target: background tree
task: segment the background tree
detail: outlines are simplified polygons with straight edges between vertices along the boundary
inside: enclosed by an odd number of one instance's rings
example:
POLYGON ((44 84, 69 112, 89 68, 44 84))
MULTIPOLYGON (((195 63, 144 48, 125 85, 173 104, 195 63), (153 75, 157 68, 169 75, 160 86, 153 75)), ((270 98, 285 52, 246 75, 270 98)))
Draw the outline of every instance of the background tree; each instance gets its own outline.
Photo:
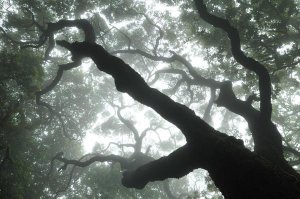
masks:
MULTIPOLYGON (((41 114, 31 114, 38 119, 48 121, 45 130, 40 131, 41 123, 34 128, 38 132, 44 132, 46 138, 39 137, 39 141, 47 139, 49 134, 56 135, 60 131, 64 139, 77 139, 69 145, 80 150, 80 146, 73 145, 84 137, 84 131, 97 126, 96 118, 103 119, 111 114, 104 110, 104 105, 120 103, 119 99, 115 100, 120 94, 112 92, 113 82, 108 76, 102 73, 100 78, 96 78, 98 71, 90 68, 85 70, 73 69, 76 80, 62 72, 79 66, 82 57, 91 57, 99 69, 113 76, 118 90, 127 93, 138 101, 151 107, 164 118, 178 127, 187 140, 187 144, 176 150, 168 156, 149 163, 134 170, 124 172, 123 185, 141 188, 150 181, 183 176, 197 168, 206 168, 215 183, 226 198, 299 198, 298 173, 290 165, 298 165, 297 140, 299 108, 298 40, 293 35, 298 35, 297 18, 298 14, 297 1, 276 1, 272 2, 258 1, 206 1, 209 11, 202 1, 189 2, 169 1, 159 4, 160 9, 150 3, 139 3, 132 1, 89 3, 78 1, 69 1, 64 3, 50 2, 6 2, 6 10, 3 14, 7 22, 2 22, 3 41, 14 50, 18 46, 29 51, 33 48, 35 52, 44 51, 48 61, 43 63, 46 76, 53 76, 53 81, 45 86, 34 87, 37 104, 46 108, 41 114), (61 59, 63 50, 53 52, 54 40, 72 53, 74 62, 67 63, 61 59), (141 77, 128 66, 111 54, 117 54, 129 63, 152 86, 158 88, 161 92, 149 88, 141 77), (66 38, 66 36, 75 40, 85 37, 85 43, 71 43, 57 40, 66 38), (238 138, 219 133, 194 114, 199 115, 214 127, 238 138), (62 20, 55 22, 59 19, 75 19, 83 17, 89 19, 94 28, 85 20, 62 20), (85 34, 64 28, 72 26, 82 29, 85 34), (243 126, 236 124, 248 122, 249 130, 243 130, 243 126), (52 64, 59 64, 58 72, 53 71, 52 64), (217 118, 225 116, 221 126, 217 118), (226 108, 234 114, 212 105, 226 108), (273 122, 270 120, 273 106, 273 122), (250 153, 244 146, 255 151, 250 153), (104 47, 94 44, 95 40, 104 47), (173 100, 186 105, 176 104, 173 100), (281 130, 281 135, 274 124, 281 130), (172 97, 166 97, 162 92, 172 97)), ((182 138, 170 124, 160 134, 171 131, 170 137, 174 142, 168 153, 183 144, 182 138)), ((67 143, 56 142, 56 137, 47 144, 60 152, 72 151, 67 143), (65 148, 54 148, 53 143, 65 148)), ((3 147, 3 160, 1 165, 7 165, 11 158, 10 144, 3 147)), ((65 153, 64 157, 56 155, 63 162, 70 162, 78 166, 84 163, 67 159, 77 154, 65 153)), ((19 113, 10 119, 18 121, 19 113)), ((144 115, 149 118, 154 113, 150 112, 144 115)), ((154 148, 162 153, 158 156, 163 155, 162 148, 154 148)), ((86 194, 91 196, 91 191, 87 188, 86 194)), ((29 115, 25 115, 28 121, 32 121, 29 115)), ((117 126, 114 122, 115 131, 120 131, 117 126)), ((17 91, 12 91, 18 100, 17 91)), ((49 189, 43 187, 44 194, 49 189)), ((14 104, 7 99, 9 106, 14 104)), ((142 107, 136 109, 143 113, 142 107)), ((110 123, 109 119, 102 127, 110 123)), ((7 134, 8 130, 4 130, 3 135, 7 134)), ((84 162, 96 160, 92 158, 84 162)), ((42 73, 36 75, 39 79, 42 73)))

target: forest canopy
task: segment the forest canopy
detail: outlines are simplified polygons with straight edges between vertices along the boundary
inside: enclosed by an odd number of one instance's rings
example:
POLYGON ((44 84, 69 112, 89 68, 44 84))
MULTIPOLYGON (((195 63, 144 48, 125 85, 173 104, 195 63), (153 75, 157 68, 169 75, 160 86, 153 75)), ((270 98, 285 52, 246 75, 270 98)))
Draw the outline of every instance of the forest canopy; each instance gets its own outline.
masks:
POLYGON ((154 198, 179 199, 183 198, 232 199, 244 198, 248 199, 261 198, 300 199, 300 148, 299 144, 300 120, 299 64, 300 6, 298 0, 217 0, 152 0, 85 1, 80 0, 54 1, 0 0, 0 198, 154 198))

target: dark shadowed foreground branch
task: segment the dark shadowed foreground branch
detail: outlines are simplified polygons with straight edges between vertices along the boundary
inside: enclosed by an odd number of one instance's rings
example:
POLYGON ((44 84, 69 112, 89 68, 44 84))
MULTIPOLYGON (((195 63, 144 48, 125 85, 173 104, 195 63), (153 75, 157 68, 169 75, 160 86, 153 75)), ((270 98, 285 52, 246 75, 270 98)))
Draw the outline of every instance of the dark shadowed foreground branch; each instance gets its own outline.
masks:
POLYGON ((122 181, 123 185, 128 187, 143 188, 148 182, 162 180, 169 178, 179 178, 184 176, 191 172, 195 169, 199 168, 199 164, 197 158, 191 158, 191 150, 187 144, 173 152, 167 157, 163 157, 155 161, 153 161, 140 167, 135 170, 124 171, 124 177, 122 181), (147 176, 144 175, 145 172, 148 172, 147 176))
POLYGON ((196 6, 199 12, 200 17, 208 23, 214 26, 223 30, 227 33, 231 43, 231 49, 233 56, 237 62, 249 70, 253 71, 258 75, 259 81, 260 101, 261 119, 266 120, 266 121, 271 120, 272 107, 271 100, 271 82, 270 77, 268 71, 265 66, 260 63, 252 58, 246 56, 244 52, 241 49, 241 43, 239 34, 236 28, 232 27, 229 21, 213 15, 208 12, 203 0, 195 0, 196 6))
POLYGON ((65 41, 57 41, 57 44, 70 50, 73 56, 72 59, 76 61, 89 56, 96 64, 100 70, 110 75, 114 78, 117 90, 127 93, 136 100, 152 108, 164 118, 178 127, 186 137, 187 141, 186 145, 167 156, 143 165, 137 169, 129 170, 124 173, 123 184, 128 187, 143 188, 149 181, 161 180, 173 177, 178 178, 188 173, 197 168, 203 168, 207 170, 214 181, 226 198, 279 198, 286 198, 295 199, 300 197, 300 188, 297 182, 298 176, 283 169, 275 166, 270 162, 251 152, 245 148, 241 141, 216 131, 202 120, 191 110, 185 106, 174 101, 157 90, 149 87, 140 75, 127 64, 120 59, 111 55, 101 46, 94 43, 82 42, 69 43, 65 41))
MULTIPOLYGON (((162 61, 167 63, 178 62, 185 66, 192 78, 188 76, 188 75, 185 71, 177 69, 164 69, 156 72, 152 82, 155 82, 159 78, 159 74, 166 73, 178 74, 182 76, 182 78, 171 91, 174 91, 184 80, 189 85, 196 85, 209 87, 212 89, 219 89, 220 93, 216 101, 211 101, 207 108, 209 111, 213 103, 226 108, 231 111, 243 117, 247 122, 251 131, 255 145, 254 150, 259 154, 271 161, 282 166, 289 170, 290 170, 289 166, 285 160, 283 155, 282 144, 282 139, 280 134, 275 126, 270 119, 262 119, 265 117, 261 117, 261 111, 265 112, 264 108, 259 111, 252 107, 251 102, 252 104, 253 99, 260 100, 253 96, 244 101, 237 98, 233 91, 232 85, 230 81, 220 82, 212 79, 208 79, 200 75, 188 61, 183 57, 171 50, 172 56, 168 57, 153 55, 138 49, 120 50, 112 51, 111 54, 121 54, 119 53, 137 54, 155 61, 162 61)), ((207 110, 203 117, 205 122, 208 114, 207 110)))
MULTIPOLYGON (((212 128, 198 117, 192 110, 183 105, 172 100, 167 96, 163 94, 156 89, 150 88, 141 76, 128 65, 118 58, 109 54, 102 46, 93 43, 81 42, 69 43, 65 41, 57 41, 57 44, 62 46, 70 50, 73 56, 73 60, 75 61, 84 57, 91 57, 100 70, 110 75, 114 78, 116 87, 118 91, 127 93, 136 100, 152 108, 160 114, 164 118, 178 127, 185 135, 189 141, 192 133, 193 134, 197 132, 186 133, 189 129, 201 126, 204 132, 209 129, 212 130, 212 128)), ((202 132, 200 130, 197 134, 202 132)))
MULTIPOLYGON (((254 72, 258 77, 258 81, 260 97, 260 111, 256 111, 249 105, 249 101, 243 102, 236 106, 236 111, 241 109, 237 107, 242 107, 242 110, 249 110, 249 114, 244 115, 248 123, 253 136, 255 152, 259 154, 273 163, 293 173, 293 171, 285 159, 283 154, 282 137, 275 125, 271 121, 272 108, 271 97, 271 82, 269 73, 266 67, 257 61, 250 57, 247 57, 245 53, 242 51, 240 37, 238 30, 231 25, 229 21, 209 13, 203 0, 195 0, 196 7, 201 18, 208 23, 226 32, 231 44, 231 51, 233 56, 236 61, 247 69, 254 72)), ((233 97, 228 97, 234 95, 229 84, 222 86, 227 89, 220 90, 220 94, 223 98, 234 99, 233 97)), ((231 100, 227 101, 222 100, 225 107, 234 107, 235 102, 231 100)))

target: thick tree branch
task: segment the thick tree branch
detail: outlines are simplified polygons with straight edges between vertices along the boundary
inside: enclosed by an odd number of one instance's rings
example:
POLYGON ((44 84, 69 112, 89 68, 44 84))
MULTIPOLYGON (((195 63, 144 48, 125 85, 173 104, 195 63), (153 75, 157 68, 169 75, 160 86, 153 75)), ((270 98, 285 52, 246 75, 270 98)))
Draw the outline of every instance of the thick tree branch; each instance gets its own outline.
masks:
POLYGON ((219 106, 223 106, 227 108, 231 111, 235 113, 240 115, 245 118, 248 124, 250 130, 252 134, 254 142, 254 148, 255 152, 256 152, 272 162, 277 164, 281 164, 285 169, 289 170, 291 169, 287 163, 283 155, 282 144, 282 138, 277 128, 271 121, 267 122, 263 121, 260 116, 260 111, 253 108, 248 100, 244 101, 237 99, 232 89, 232 82, 224 82, 221 87, 219 96, 215 103, 219 106))
POLYGON ((67 27, 76 27, 84 31, 85 39, 83 39, 87 42, 91 42, 92 43, 96 41, 96 38, 94 30, 92 26, 88 20, 84 19, 78 19, 76 20, 59 20, 58 22, 52 23, 48 23, 48 27, 46 31, 46 35, 53 33, 67 27))
MULTIPOLYGON (((138 54, 152 60, 157 61, 162 61, 167 63, 171 63, 177 61, 183 64, 188 70, 190 74, 193 78, 190 78, 184 71, 177 69, 163 69, 156 72, 154 78, 149 84, 153 84, 159 77, 159 74, 164 73, 168 73, 177 74, 181 75, 183 79, 188 83, 186 84, 206 86, 212 89, 220 89, 220 94, 216 102, 218 106, 222 106, 239 115, 245 118, 247 122, 251 124, 250 126, 256 125, 253 118, 259 118, 260 112, 254 109, 251 105, 249 100, 253 101, 251 96, 246 102, 238 99, 233 92, 232 87, 230 82, 221 82, 211 79, 207 79, 203 77, 196 72, 191 64, 183 57, 179 55, 172 51, 171 51, 173 55, 170 57, 165 57, 152 55, 146 52, 137 49, 135 50, 123 50, 113 51, 112 54, 125 53, 138 54)), ((258 135, 258 132, 254 132, 254 134, 258 135)))
MULTIPOLYGON (((85 34, 85 41, 88 42, 95 42, 95 35, 94 30, 90 23, 86 20, 84 19, 81 19, 77 20, 61 20, 55 23, 48 23, 48 26, 46 30, 43 30, 41 26, 38 26, 41 30, 43 34, 42 35, 39 42, 43 45, 45 41, 49 38, 49 44, 47 50, 46 48, 45 58, 48 58, 49 54, 54 47, 55 46, 54 35, 55 32, 67 27, 76 27, 83 30, 85 34)), ((43 106, 47 108, 51 114, 52 115, 56 115, 58 118, 62 126, 64 135, 68 137, 69 137, 66 131, 65 127, 64 122, 60 114, 53 109, 51 105, 47 103, 42 101, 42 95, 43 95, 49 92, 58 84, 62 77, 65 70, 69 70, 79 66, 81 65, 81 60, 75 60, 74 62, 60 65, 56 75, 52 82, 40 91, 36 92, 36 101, 37 105, 43 106)), ((34 21, 35 24, 39 24, 38 23, 34 21)))
POLYGON ((241 44, 239 34, 236 28, 233 27, 229 22, 229 21, 213 15, 208 12, 203 0, 194 0, 199 13, 200 17, 208 23, 214 26, 223 30, 227 33, 231 43, 231 49, 233 56, 237 62, 249 70, 255 72, 258 76, 259 80, 260 102, 260 115, 261 119, 267 122, 271 120, 272 109, 271 98, 271 82, 270 77, 268 71, 265 66, 260 63, 252 58, 246 56, 244 52, 241 49, 241 44))
MULTIPOLYGON (((152 108, 164 118, 178 127, 186 137, 190 153, 191 151, 190 146, 193 150, 192 161, 185 165, 180 164, 175 168, 170 170, 170 165, 178 164, 176 160, 176 153, 169 158, 165 158, 146 164, 138 169, 134 170, 129 170, 124 176, 123 181, 126 186, 133 186, 141 189, 147 182, 155 180, 162 180, 168 177, 179 177, 196 168, 195 164, 197 161, 197 168, 207 168, 215 181, 232 179, 232 175, 239 175, 243 176, 246 172, 244 170, 249 161, 253 162, 255 168, 267 169, 266 160, 261 160, 258 156, 253 159, 254 155, 249 151, 245 149, 241 141, 216 131, 202 120, 191 110, 185 106, 175 102, 157 90, 149 87, 140 75, 120 59, 111 55, 99 45, 87 42, 76 42, 71 44, 65 41, 57 41, 57 44, 70 50, 73 56, 73 60, 77 60, 86 57, 90 57, 96 64, 100 70, 110 75, 114 78, 117 90, 127 93, 136 100, 152 108), (154 171, 150 168, 168 168, 162 172, 158 170, 154 171), (226 175, 220 179, 219 173, 225 171, 226 175), (232 170, 229 168, 238 168, 241 164, 243 169, 232 170), (174 163, 170 164, 173 160, 174 158, 174 163), (177 170, 178 166, 182 168, 177 170), (232 166, 233 162, 236 166, 232 166)), ((286 172, 294 176, 298 176, 291 167, 285 167, 281 165, 275 170, 270 172, 286 172)), ((244 187, 241 183, 229 183, 225 186, 244 187)), ((248 178, 261 178, 261 174, 252 174, 248 178)), ((269 183, 275 183, 277 187, 279 182, 272 179, 268 176, 269 183)), ((288 177, 284 179, 290 181, 288 177)), ((260 188, 256 186, 255 190, 260 188)))
POLYGON ((249 185, 243 183, 245 177, 251 179, 250 182, 256 182, 263 178, 266 184, 271 184, 263 194, 267 198, 274 195, 274 187, 279 190, 282 185, 282 179, 287 186, 284 186, 284 190, 293 191, 293 195, 297 195, 300 191, 294 181, 300 176, 290 167, 284 167, 281 165, 275 168, 268 166, 272 163, 253 153, 246 149, 241 141, 216 131, 201 119, 191 110, 185 106, 174 101, 157 90, 149 87, 140 75, 120 59, 111 55, 101 46, 94 43, 84 42, 76 42, 71 44, 65 41, 57 41, 57 44, 68 49, 73 55, 72 59, 77 60, 86 57, 90 57, 96 64, 100 70, 110 75, 114 78, 117 90, 127 93, 136 100, 150 107, 157 112, 164 118, 178 127, 186 137, 187 141, 187 145, 172 153, 167 157, 147 163, 142 166, 124 173, 123 184, 129 187, 143 188, 149 181, 162 180, 171 177, 181 177, 196 168, 202 168, 207 169, 215 182, 225 196, 239 198, 246 193, 253 198, 257 198, 257 193, 261 194, 261 186, 252 186, 249 191, 249 185), (237 176, 233 181, 232 176, 237 176), (232 190, 239 190, 238 192, 230 191, 232 190))
POLYGON ((60 20, 57 22, 53 23, 49 23, 47 24, 47 28, 45 28, 38 23, 35 19, 33 14, 30 10, 26 9, 27 11, 31 13, 32 17, 32 25, 35 25, 40 31, 42 33, 37 41, 29 41, 23 42, 14 40, 13 38, 8 35, 2 27, 0 27, 0 29, 7 38, 13 43, 17 44, 21 46, 21 48, 38 48, 45 44, 46 41, 49 40, 48 46, 45 52, 45 59, 48 59, 49 55, 49 54, 53 49, 55 45, 54 38, 54 33, 67 27, 76 27, 79 29, 83 30, 85 37, 84 41, 91 42, 96 42, 96 38, 94 30, 92 26, 89 22, 89 21, 85 19, 69 20, 60 20))
MULTIPOLYGON (((218 142, 218 140, 228 136, 215 132, 211 127, 198 117, 196 116, 194 112, 185 106, 175 102, 155 89, 149 87, 139 74, 137 73, 119 58, 112 56, 108 53, 100 46, 95 44, 84 42, 76 42, 72 44, 65 41, 57 41, 57 44, 62 46, 70 50, 75 60, 85 57, 91 57, 98 67, 101 70, 113 76, 114 77, 116 86, 119 91, 128 93, 131 96, 138 101, 152 108, 160 114, 161 116, 175 125, 182 131, 186 138, 188 143, 194 145, 200 146, 205 148, 202 148, 206 151, 210 151, 204 147, 213 147, 212 144, 207 145, 210 141, 215 140, 212 142, 218 142)), ((240 145, 238 141, 233 138, 229 138, 234 143, 240 145)), ((159 176, 153 176, 153 178, 159 178, 159 176)), ((145 178, 149 178, 148 173, 145 178)))
POLYGON ((246 118, 253 136, 255 145, 255 151, 259 154, 268 159, 274 163, 279 164, 286 169, 292 171, 283 156, 282 143, 282 138, 276 127, 271 121, 272 106, 271 101, 271 80, 268 71, 265 66, 264 66, 252 58, 246 56, 244 52, 241 49, 241 44, 239 34, 236 28, 231 25, 229 21, 213 15, 208 12, 203 0, 194 0, 199 13, 200 17, 210 24, 225 31, 230 39, 232 53, 235 60, 247 69, 253 71, 258 75, 260 96, 260 112, 253 109, 249 101, 244 102, 239 100, 228 100, 230 99, 234 99, 234 94, 231 87, 233 87, 227 83, 223 84, 223 91, 221 90, 217 104, 229 107, 235 112, 241 112, 241 115, 246 118))
POLYGON ((204 133, 206 128, 210 130, 213 129, 198 117, 197 117, 193 111, 181 104, 175 102, 168 97, 157 90, 149 87, 142 77, 129 66, 120 59, 111 55, 100 46, 95 44, 83 42, 76 42, 72 44, 65 41, 57 41, 58 44, 70 50, 75 60, 85 57, 91 57, 97 65, 99 69, 113 76, 114 77, 117 90, 128 93, 131 96, 138 101, 152 108, 156 111, 163 117, 178 127, 186 136, 187 140, 190 140, 191 136, 196 132, 185 133, 190 129, 201 126, 204 133), (78 58, 77 55, 81 55, 78 58))
MULTIPOLYGON (((251 122, 255 120, 254 119, 259 117, 259 111, 258 111, 251 106, 247 101, 244 101, 237 99, 233 91, 232 87, 232 83, 228 81, 221 84, 220 91, 218 98, 215 102, 218 106, 223 106, 230 110, 231 111, 245 118, 248 123, 253 123, 251 122)), ((255 125, 254 123, 252 124, 255 125)))
MULTIPOLYGON (((271 85, 267 70, 259 63, 248 57, 242 52, 238 32, 230 25, 228 21, 209 14, 203 2, 195 0, 200 14, 204 13, 203 18, 215 26, 221 28, 227 32, 231 42, 234 58, 245 67, 255 72, 259 77, 260 100, 261 102, 260 111, 252 112, 259 115, 258 119, 251 115, 254 125, 249 128, 258 135, 256 143, 259 148, 265 146, 258 155, 247 150, 241 142, 233 137, 225 135, 215 130, 198 117, 194 112, 185 106, 174 101, 157 90, 149 87, 140 75, 120 59, 111 55, 101 46, 96 44, 93 31, 89 27, 85 30, 81 22, 74 26, 73 21, 62 20, 55 24, 49 23, 48 28, 51 33, 44 35, 44 39, 51 36, 53 42, 53 32, 66 27, 75 26, 84 30, 86 38, 84 42, 69 43, 65 41, 57 41, 57 43, 71 51, 74 63, 79 63, 83 57, 90 57, 100 70, 110 75, 114 78, 117 89, 121 92, 126 92, 136 100, 150 107, 156 111, 164 118, 178 127, 186 137, 187 144, 169 155, 158 160, 149 162, 149 158, 143 154, 136 154, 130 163, 142 162, 142 164, 131 166, 126 165, 127 160, 123 162, 129 170, 124 173, 123 184, 129 187, 143 188, 149 181, 161 180, 171 177, 180 177, 197 168, 203 168, 207 170, 226 198, 276 198, 278 194, 282 198, 298 198, 300 192, 299 183, 300 176, 289 167, 282 166, 280 149, 281 140, 276 128, 270 121, 271 113, 271 85), (275 151, 272 158, 270 152, 275 151), (275 157, 279 155, 279 160, 275 157)), ((58 153, 54 158, 65 163, 61 169, 66 168, 69 164, 84 167, 89 165, 96 161, 123 161, 122 157, 111 155, 106 156, 98 155, 86 161, 68 160, 58 153)), ((219 99, 219 104, 224 99, 235 98, 231 85, 223 83, 218 85, 221 89, 219 99), (226 93, 222 88, 231 91, 226 93)), ((180 57, 176 59, 175 52, 171 59, 149 54, 138 50, 132 50, 146 56, 163 61, 180 61, 184 64, 180 57)), ((44 91, 37 92, 37 102, 43 104, 40 99, 44 91)), ((185 64, 191 75, 195 76, 195 71, 185 64)), ((56 83, 54 83, 44 89, 45 91, 53 89, 56 83)), ((243 108, 249 109, 249 103, 245 102, 248 106, 238 101, 243 108)), ((62 73, 57 75, 58 82, 61 77, 62 73)))
POLYGON ((187 174, 195 169, 199 167, 198 159, 191 157, 191 149, 187 145, 178 149, 170 154, 170 155, 151 162, 140 167, 135 170, 130 170, 123 173, 124 177, 122 181, 123 185, 127 187, 133 187, 141 189, 149 182, 154 181, 163 180, 167 178, 179 178, 187 174))

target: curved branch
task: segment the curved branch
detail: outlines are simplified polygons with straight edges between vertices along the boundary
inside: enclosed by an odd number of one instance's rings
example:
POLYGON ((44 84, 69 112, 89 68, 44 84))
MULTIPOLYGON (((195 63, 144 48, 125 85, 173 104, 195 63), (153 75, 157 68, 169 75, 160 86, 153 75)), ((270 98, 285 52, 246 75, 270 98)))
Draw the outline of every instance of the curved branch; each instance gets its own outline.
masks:
MULTIPOLYGON (((76 167, 75 164, 72 168, 71 172, 70 172, 68 180, 66 185, 63 187, 59 189, 55 192, 55 197, 53 198, 57 198, 59 195, 59 194, 64 192, 68 189, 71 184, 73 177, 76 167)), ((87 154, 83 156, 79 159, 77 160, 80 161, 87 157, 91 155, 94 155, 92 154, 87 154)), ((58 155, 62 153, 63 152, 58 153, 53 159, 52 157, 52 161, 54 161, 57 155, 60 156, 62 155, 58 155)))
POLYGON ((50 91, 58 84, 62 77, 63 73, 65 70, 69 70, 73 68, 77 67, 81 65, 81 61, 79 60, 78 60, 74 62, 61 65, 59 65, 59 70, 58 68, 57 74, 51 83, 40 91, 37 91, 36 94, 36 104, 47 108, 51 115, 53 115, 57 116, 62 126, 63 132, 63 133, 65 136, 70 138, 66 131, 65 127, 64 122, 61 116, 58 112, 53 109, 51 105, 47 103, 42 101, 42 96, 50 91))
POLYGON ((232 84, 230 81, 226 81, 228 82, 223 82, 220 88, 220 92, 218 97, 216 101, 214 102, 219 106, 223 106, 234 113, 240 115, 245 118, 248 123, 255 125, 256 124, 252 122, 257 118, 258 120, 259 115, 259 111, 255 109, 246 101, 244 101, 237 99, 233 91, 232 84))
MULTIPOLYGON (((49 85, 44 88, 40 91, 36 92, 36 98, 39 98, 39 100, 41 96, 49 92, 50 91, 58 84, 62 77, 64 71, 72 69, 81 65, 81 61, 79 60, 76 61, 71 63, 70 63, 59 65, 59 68, 55 77, 49 85)), ((38 99, 37 101, 39 101, 38 99)))
MULTIPOLYGON (((157 51, 160 41, 163 37, 164 36, 164 32, 161 27, 157 25, 157 24, 153 22, 147 14, 139 12, 134 9, 130 9, 130 10, 132 13, 133 14, 141 15, 145 17, 145 18, 148 22, 150 24, 156 28, 159 32, 159 36, 156 38, 153 50, 152 51, 155 56, 157 56, 157 51)), ((131 41, 130 37, 123 32, 116 28, 118 30, 127 38, 129 42, 128 45, 128 50, 130 50, 131 45, 131 41)), ((125 10, 123 11, 127 12, 129 11, 125 10)))
POLYGON ((62 157, 63 156, 63 152, 59 152, 51 159, 50 163, 50 167, 48 172, 46 176, 49 177, 52 172, 54 166, 54 162, 58 157, 62 157))
POLYGON ((45 34, 47 35, 45 36, 49 36, 50 33, 53 33, 67 27, 76 27, 84 31, 85 39, 84 41, 94 43, 96 40, 96 38, 93 26, 91 24, 88 20, 84 19, 78 19, 74 20, 59 20, 58 22, 52 23, 48 23, 48 27, 45 34))
MULTIPOLYGON (((129 158, 124 158, 120 156, 116 155, 106 155, 108 156, 100 155, 88 154, 81 157, 80 159, 76 160, 69 160, 65 158, 62 157, 63 153, 61 152, 59 153, 58 153, 52 158, 51 163, 51 171, 52 169, 54 160, 57 160, 64 163, 64 164, 60 169, 60 170, 64 170, 66 169, 68 165, 73 165, 73 167, 70 173, 67 184, 62 188, 55 192, 56 196, 57 196, 61 193, 67 190, 71 183, 75 169, 77 166, 81 167, 85 167, 95 162, 116 162, 120 164, 122 171, 126 170, 135 169, 140 166, 144 164, 154 160, 153 158, 146 155, 147 154, 139 153, 135 153, 129 158), (95 156, 85 161, 82 161, 85 157, 93 155, 95 156)), ((170 199, 175 199, 175 197, 172 193, 169 188, 169 184, 168 180, 163 182, 164 189, 163 189, 167 195, 170 199)))
POLYGON ((2 27, 0 27, 0 29, 8 39, 14 43, 21 45, 21 48, 38 48, 45 44, 45 43, 49 38, 49 44, 45 52, 45 59, 48 59, 49 55, 49 54, 53 49, 55 44, 54 41, 54 36, 55 32, 67 27, 76 27, 79 29, 83 30, 85 36, 85 40, 83 41, 94 43, 96 40, 96 38, 93 26, 89 23, 89 21, 85 19, 67 20, 59 20, 58 22, 52 23, 48 23, 48 25, 46 29, 37 22, 36 21, 32 12, 28 9, 25 9, 32 14, 32 25, 35 25, 42 33, 40 36, 38 41, 29 41, 23 42, 14 40, 13 38, 8 35, 2 27))
POLYGON ((135 141, 138 142, 139 138, 140 139, 138 131, 135 127, 130 120, 126 119, 121 115, 121 110, 122 110, 119 106, 117 109, 117 115, 120 121, 133 133, 135 141))
MULTIPOLYGON (((43 33, 40 38, 40 43, 36 46, 38 47, 42 45, 46 42, 47 38, 49 38, 49 44, 46 50, 45 55, 45 59, 48 59, 50 53, 55 45, 54 37, 54 33, 66 27, 76 27, 83 30, 85 35, 85 41, 88 42, 94 43, 96 39, 94 30, 92 26, 88 20, 82 19, 76 20, 60 20, 55 23, 48 23, 48 26, 46 30, 43 30, 41 26, 38 26, 43 33)), ((58 84, 62 77, 64 71, 72 69, 81 65, 81 60, 78 59, 71 63, 59 65, 59 68, 55 77, 51 83, 40 91, 36 92, 36 101, 37 105, 44 106, 49 110, 51 114, 57 116, 62 126, 63 132, 65 136, 69 137, 66 132, 64 122, 61 116, 58 112, 54 111, 50 104, 46 103, 41 100, 42 95, 43 95, 50 91, 58 84)), ((30 44, 24 47, 32 47, 30 44)), ((34 15, 33 18, 34 21, 34 15)))
MULTIPOLYGON (((54 47, 55 46, 54 35, 55 32, 67 27, 76 27, 83 30, 85 35, 85 41, 87 42, 94 43, 96 39, 94 30, 92 26, 87 19, 69 20, 60 20, 55 23, 48 23, 47 29, 45 29, 40 25, 36 22, 33 14, 30 10, 26 9, 27 11, 31 13, 32 17, 33 24, 37 26, 42 33, 38 42, 19 42, 12 39, 5 31, 1 26, 0 29, 8 39, 15 43, 21 44, 23 48, 32 47, 37 48, 43 45, 49 37, 49 45, 45 53, 46 60, 49 56, 49 54, 54 47)), ((46 107, 51 113, 57 115, 63 125, 62 117, 52 109, 51 105, 42 101, 41 98, 42 95, 52 90, 58 83, 61 79, 64 71, 69 70, 76 67, 81 65, 81 61, 76 59, 73 63, 69 63, 61 65, 60 64, 56 76, 50 84, 40 91, 36 92, 36 102, 38 105, 46 107)))
POLYGON ((60 169, 60 170, 64 170, 66 169, 68 165, 74 165, 80 167, 86 167, 94 163, 95 162, 118 162, 121 166, 122 169, 125 169, 129 167, 130 163, 126 158, 117 155, 113 155, 96 155, 85 161, 75 160, 70 160, 62 157, 62 155, 60 156, 56 156, 55 159, 59 161, 64 163, 64 164, 60 169))
POLYGON ((195 0, 195 3, 198 10, 200 17, 208 23, 218 28, 220 28, 226 32, 230 40, 231 44, 231 49, 234 59, 239 63, 247 69, 254 72, 258 75, 259 80, 260 102, 260 115, 261 119, 267 122, 271 120, 272 109, 271 98, 271 82, 269 73, 265 66, 260 63, 252 58, 246 56, 244 52, 241 49, 241 44, 239 34, 236 28, 233 27, 229 22, 229 21, 213 15, 208 12, 203 0, 195 0))
POLYGON ((288 164, 283 155, 282 141, 282 137, 278 130, 271 120, 272 109, 271 96, 271 82, 269 73, 265 66, 252 58, 246 56, 244 52, 241 49, 241 43, 238 30, 231 25, 229 21, 213 15, 208 12, 203 0, 195 0, 196 7, 201 18, 215 27, 220 28, 226 32, 229 38, 231 45, 231 49, 234 59, 245 68, 257 74, 258 80, 260 96, 260 111, 256 111, 251 105, 250 103, 252 99, 245 101, 234 99, 235 96, 232 90, 232 84, 224 83, 220 92, 219 98, 217 101, 218 104, 226 104, 232 108, 236 112, 241 112, 246 119, 253 136, 254 144, 255 142, 254 150, 259 154, 265 158, 276 164, 280 164, 284 169, 290 172, 294 172, 292 168, 288 164), (230 102, 229 99, 233 99, 230 102))
POLYGON ((29 28, 35 25, 42 33, 42 34, 39 39, 40 40, 34 41, 28 41, 24 42, 18 41, 15 40, 6 33, 3 28, 0 27, 0 29, 4 34, 12 43, 19 44, 22 50, 22 48, 25 48, 30 47, 34 48, 38 48, 42 46, 46 41, 48 39, 43 35, 46 34, 46 31, 43 26, 40 25, 35 19, 35 17, 33 13, 27 8, 22 8, 29 12, 31 16, 32 23, 25 28, 29 28))
MULTIPOLYGON (((194 111, 179 103, 175 102, 165 95, 161 93, 156 89, 150 88, 140 75, 136 72, 128 65, 118 58, 110 55, 105 49, 99 45, 90 43, 82 42, 76 42, 71 44, 65 41, 57 41, 57 44, 70 50, 73 55, 73 59, 78 59, 84 57, 91 57, 98 67, 101 70, 113 76, 114 77, 117 90, 128 93, 130 95, 135 99, 140 102, 146 105, 151 107, 155 110, 166 119, 174 124, 180 128, 186 134, 186 130, 201 125, 201 119, 195 115, 194 111), (77 55, 81 55, 78 58, 77 55)), ((211 128, 209 125, 205 124, 206 128, 211 128)), ((188 141, 191 135, 187 134, 188 141)))
MULTIPOLYGON (((119 106, 112 103, 108 102, 112 107, 117 108, 117 115, 120 121, 132 132, 135 142, 135 144, 128 144, 128 146, 132 146, 134 149, 135 153, 139 153, 141 152, 142 144, 143 137, 139 135, 139 133, 135 126, 133 124, 130 120, 124 118, 121 113, 122 109, 126 107, 119 107, 119 106)), ((120 145, 123 146, 124 144, 120 145)))

